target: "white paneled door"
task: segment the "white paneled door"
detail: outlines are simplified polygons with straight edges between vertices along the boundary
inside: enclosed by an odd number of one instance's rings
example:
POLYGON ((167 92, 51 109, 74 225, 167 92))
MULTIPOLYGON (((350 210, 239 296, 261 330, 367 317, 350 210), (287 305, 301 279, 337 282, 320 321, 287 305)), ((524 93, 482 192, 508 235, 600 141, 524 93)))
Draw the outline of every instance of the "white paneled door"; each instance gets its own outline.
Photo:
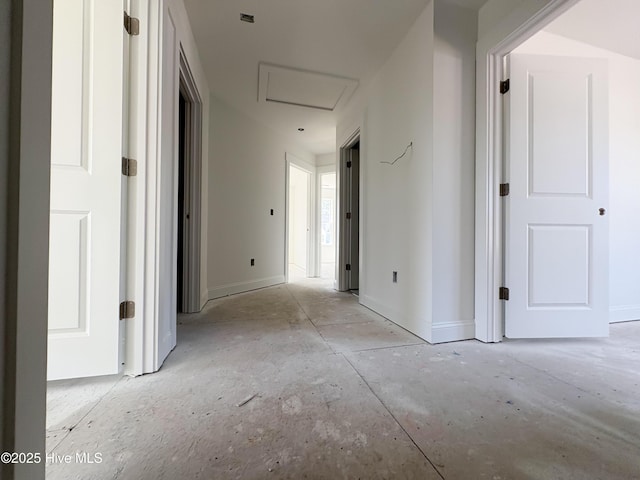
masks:
POLYGON ((119 306, 121 299, 121 269, 124 252, 121 245, 123 198, 124 193, 121 160, 123 153, 123 55, 123 1, 81 0, 54 0, 52 132, 49 301, 48 377, 54 379, 114 374, 120 370, 120 331, 119 306))
POLYGON ((608 273, 608 88, 606 60, 524 55, 510 55, 510 90, 508 94, 507 176, 510 184, 510 193, 506 200, 505 279, 511 296, 505 305, 505 335, 510 338, 607 336, 609 326, 608 273))

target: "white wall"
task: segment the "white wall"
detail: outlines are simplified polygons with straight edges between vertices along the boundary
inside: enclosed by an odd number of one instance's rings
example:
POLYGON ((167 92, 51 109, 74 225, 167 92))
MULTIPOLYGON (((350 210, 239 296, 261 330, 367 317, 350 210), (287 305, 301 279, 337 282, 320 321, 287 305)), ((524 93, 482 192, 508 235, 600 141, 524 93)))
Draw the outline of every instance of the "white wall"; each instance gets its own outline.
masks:
POLYGON ((435 3, 434 68, 434 116, 433 219, 434 223, 433 238, 434 266, 433 299, 434 304, 432 341, 437 342, 474 337, 474 185, 475 163, 475 45, 477 37, 477 16, 474 11, 439 1, 435 3))
POLYGON ((318 167, 327 166, 336 164, 336 153, 334 152, 335 153, 324 154, 315 156, 315 165, 318 167))
POLYGON ((511 25, 519 23, 528 19, 533 14, 552 2, 554 0, 490 0, 481 7, 478 16, 478 38, 481 39, 496 35, 501 35, 502 31, 511 30, 511 25))
POLYGON ((640 239, 640 150, 640 60, 617 54, 557 35, 541 31, 517 49, 513 53, 536 54, 604 58, 609 62, 609 119, 610 201, 609 205, 610 245, 610 299, 611 321, 623 321, 640 319, 640 257, 638 250, 640 239))
POLYGON ((210 120, 209 207, 208 261, 209 299, 284 282, 285 226, 285 152, 289 152, 307 163, 314 164, 314 156, 295 145, 289 144, 274 131, 211 96, 210 120), (250 258, 255 258, 255 267, 250 266, 250 258), (274 216, 270 216, 270 209, 274 209, 274 216))
POLYGON ((363 117, 360 148, 361 168, 361 239, 360 302, 427 340, 431 340, 432 304, 432 247, 433 91, 433 4, 429 3, 408 33, 370 85, 363 117), (413 145, 407 156, 393 166, 379 163, 383 161, 391 162, 402 153, 411 141, 413 145), (398 284, 392 283, 392 271, 398 271, 398 284))
POLYGON ((344 113, 336 131, 347 132, 354 118, 361 118, 362 217, 361 221, 362 259, 360 302, 429 341, 439 342, 473 337, 473 209, 474 69, 477 16, 475 12, 437 0, 428 5, 368 88, 355 103, 354 110, 344 113), (398 157, 412 141, 414 147, 393 166, 382 164, 398 157), (398 284, 392 283, 392 271, 398 271, 398 284))

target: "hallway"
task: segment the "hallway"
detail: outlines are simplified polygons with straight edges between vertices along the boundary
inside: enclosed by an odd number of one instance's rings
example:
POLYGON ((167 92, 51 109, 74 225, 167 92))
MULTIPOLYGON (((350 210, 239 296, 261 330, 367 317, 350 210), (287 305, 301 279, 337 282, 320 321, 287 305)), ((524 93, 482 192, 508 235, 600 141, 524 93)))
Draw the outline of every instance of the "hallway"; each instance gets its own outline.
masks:
POLYGON ((640 477, 640 399, 639 395, 640 322, 612 325, 612 338, 599 340, 519 341, 488 345, 473 341, 432 346, 361 306, 353 295, 334 292, 327 281, 310 279, 297 284, 284 285, 211 301, 201 314, 180 317, 177 346, 158 373, 137 378, 113 377, 50 382, 48 396, 47 453, 56 455, 47 466, 48 479, 277 479, 397 478, 436 479, 627 479, 640 477), (101 454, 101 463, 63 463, 60 458, 78 453, 101 454))

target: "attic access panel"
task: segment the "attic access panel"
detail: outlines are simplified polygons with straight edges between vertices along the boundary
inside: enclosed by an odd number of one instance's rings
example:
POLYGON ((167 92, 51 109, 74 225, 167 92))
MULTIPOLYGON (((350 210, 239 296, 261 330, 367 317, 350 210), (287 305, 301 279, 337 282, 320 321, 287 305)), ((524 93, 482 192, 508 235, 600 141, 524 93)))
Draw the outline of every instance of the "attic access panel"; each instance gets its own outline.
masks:
POLYGON ((358 86, 357 80, 326 74, 264 64, 260 64, 259 73, 259 89, 258 102, 273 102, 328 111, 333 111, 345 104, 358 86))

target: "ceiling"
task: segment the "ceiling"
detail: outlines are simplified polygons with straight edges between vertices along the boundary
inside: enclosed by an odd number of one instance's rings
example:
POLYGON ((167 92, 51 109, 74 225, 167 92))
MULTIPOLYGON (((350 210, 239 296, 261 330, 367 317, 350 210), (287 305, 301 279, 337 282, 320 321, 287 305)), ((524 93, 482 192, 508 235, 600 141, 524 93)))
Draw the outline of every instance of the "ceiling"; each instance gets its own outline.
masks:
POLYGON ((640 60, 640 0, 583 0, 568 11, 543 30, 640 60))
MULTIPOLYGON (((259 90, 260 63, 358 81, 356 87, 360 89, 370 81, 405 35, 427 4, 426 0, 184 0, 211 92, 216 97, 275 130, 313 154, 329 153, 335 151, 335 130, 337 117, 345 102, 341 101, 333 111, 308 108, 276 102, 260 101, 259 90), (255 15, 255 24, 240 22, 240 13, 255 15)), ((486 0, 448 0, 454 3, 478 9, 486 0)), ((305 92, 298 92, 303 97, 305 92)))

